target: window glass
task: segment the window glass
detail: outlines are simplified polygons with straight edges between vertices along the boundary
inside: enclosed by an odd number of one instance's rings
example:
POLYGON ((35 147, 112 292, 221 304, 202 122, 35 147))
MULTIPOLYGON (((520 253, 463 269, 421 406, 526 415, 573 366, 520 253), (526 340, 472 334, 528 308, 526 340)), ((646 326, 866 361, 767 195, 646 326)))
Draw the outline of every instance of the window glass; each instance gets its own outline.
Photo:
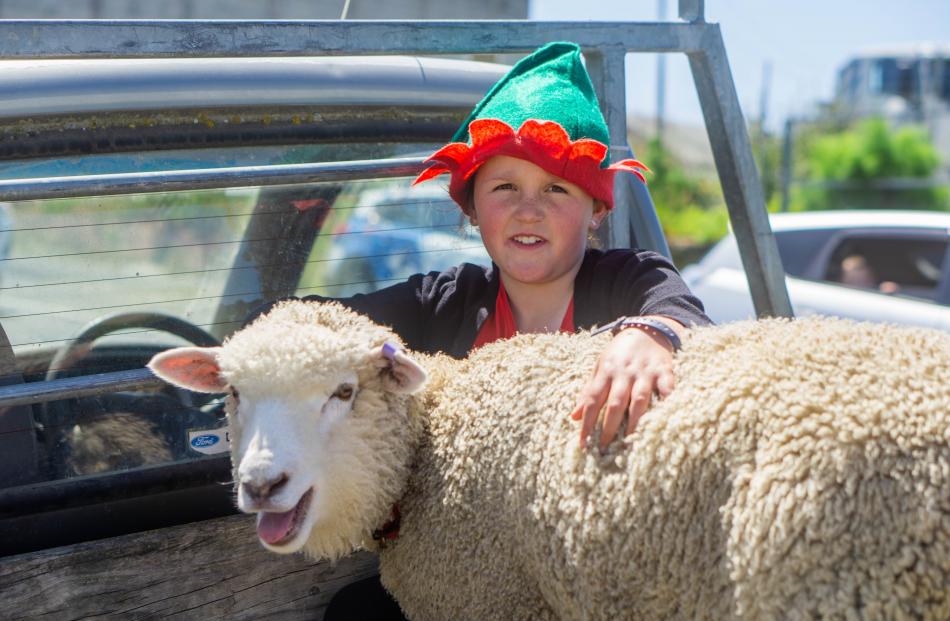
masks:
MULTIPOLYGON (((140 368, 158 351, 204 338, 221 340, 241 326, 249 314, 263 303, 296 293, 341 296, 386 286, 417 272, 441 269, 466 261, 487 262, 481 243, 437 181, 411 188, 409 178, 30 201, 0 205, 0 323, 16 357, 16 374, 29 382, 140 368), (83 332, 99 336, 88 342, 75 341, 83 332)), ((28 458, 32 480, 48 480, 100 474, 179 461, 203 459, 216 455, 213 447, 192 444, 196 437, 225 425, 220 399, 162 387, 39 404, 31 408, 32 424, 16 430, 32 453, 28 458)), ((319 156, 337 161, 430 152, 438 145, 335 145, 335 153, 322 149, 319 156)), ((266 161, 313 158, 315 150, 257 152, 266 161)), ((139 157, 132 153, 128 162, 119 157, 104 158, 115 171, 134 166, 139 157)), ((180 163, 175 154, 162 153, 153 165, 159 168, 180 163)), ((22 477, 0 475, 0 488, 23 483, 22 477)), ((205 150, 195 161, 229 163, 205 150)), ((84 170, 104 170, 87 164, 84 170)))
POLYGON ((437 181, 411 187, 408 179, 350 183, 339 197, 314 248, 298 290, 298 295, 318 295, 340 297, 376 290, 402 281, 413 274, 444 270, 463 262, 487 265, 490 261, 477 233, 437 181))
POLYGON ((832 253, 826 272, 826 280, 848 286, 879 291, 885 293, 933 300, 936 295, 948 246, 948 238, 939 236, 921 237, 907 235, 896 237, 870 236, 846 238, 832 253))
MULTIPOLYGON (((19 358, 61 343, 78 334, 82 326, 107 314, 136 310, 169 312, 210 329, 216 307, 254 205, 254 190, 233 190, 36 201, 10 204, 14 225, 10 231, 12 250, 3 262, 1 320, 19 358)), ((136 335, 136 341, 152 335, 136 335)))
MULTIPOLYGON (((30 382, 142 367, 153 352, 188 342, 152 325, 167 314, 220 338, 241 324, 239 306, 231 304, 231 312, 220 313, 224 302, 260 296, 260 291, 229 292, 230 277, 255 206, 257 191, 240 189, 21 202, 9 204, 6 232, 11 248, 0 264, 0 321, 13 350, 20 376, 30 382), (73 342, 85 330, 102 321, 114 322, 114 329, 91 342, 73 342)), ((33 409, 36 438, 35 472, 40 479, 80 476, 190 458, 183 433, 187 428, 218 426, 218 417, 198 410, 204 404, 178 391, 160 390, 37 404, 33 409)))
POLYGON ((890 61, 879 60, 872 63, 869 70, 869 90, 872 94, 876 94, 884 92, 885 76, 888 70, 888 64, 890 61))
POLYGON ((0 179, 14 179, 137 172, 148 172, 226 167, 337 161, 427 155, 432 152, 431 145, 420 143, 347 143, 343 144, 282 145, 265 145, 196 149, 172 149, 125 153, 116 153, 16 160, 0 160, 0 179))
MULTIPOLYGON (((800 278, 806 276, 807 270, 812 264, 816 255, 820 250, 826 244, 831 231, 819 230, 777 230, 774 234, 785 272, 791 276, 800 278)), ((743 270, 736 240, 734 235, 729 235, 713 249, 703 263, 711 269, 725 268, 743 270)))
POLYGON ((918 62, 910 59, 885 58, 874 61, 870 76, 870 90, 874 93, 898 95, 907 99, 913 99, 915 95, 917 79, 916 70, 918 62))
POLYGON ((860 80, 861 76, 860 71, 862 65, 861 61, 855 60, 849 63, 839 74, 836 93, 838 97, 847 101, 854 101, 858 97, 860 89, 860 80))
POLYGON ((775 235, 779 251, 785 271, 790 276, 802 278, 808 275, 808 271, 814 262, 816 256, 826 244, 832 232, 831 230, 797 230, 777 231, 775 235))

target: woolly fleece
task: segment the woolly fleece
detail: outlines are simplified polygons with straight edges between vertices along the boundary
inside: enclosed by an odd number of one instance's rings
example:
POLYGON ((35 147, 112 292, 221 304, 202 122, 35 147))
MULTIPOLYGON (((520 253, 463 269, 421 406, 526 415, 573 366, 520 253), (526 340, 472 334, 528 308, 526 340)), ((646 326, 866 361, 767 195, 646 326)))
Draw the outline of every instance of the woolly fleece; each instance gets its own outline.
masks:
MULTIPOLYGON (((578 425, 567 417, 608 335, 525 335, 484 347, 464 361, 415 357, 431 374, 425 390, 409 399, 390 399, 364 368, 354 412, 362 399, 391 411, 374 413, 374 426, 387 419, 385 437, 372 436, 375 455, 359 462, 382 486, 362 489, 346 515, 364 526, 363 539, 385 519, 385 504, 399 498, 402 520, 399 540, 380 551, 382 580, 411 619, 661 619, 950 618, 950 335, 934 331, 813 318, 740 323, 692 330, 675 360, 677 388, 642 419, 628 446, 616 441, 605 454, 577 448, 578 425)), ((380 340, 380 329, 333 304, 325 314, 345 313, 350 330, 288 330, 271 346, 287 350, 278 360, 240 371, 248 382, 274 363, 288 382, 320 381, 307 366, 293 361, 301 347, 341 364, 359 364, 357 357, 341 358, 340 351, 363 351, 380 340)), ((253 334, 285 312, 278 309, 232 340, 269 341, 253 334)))

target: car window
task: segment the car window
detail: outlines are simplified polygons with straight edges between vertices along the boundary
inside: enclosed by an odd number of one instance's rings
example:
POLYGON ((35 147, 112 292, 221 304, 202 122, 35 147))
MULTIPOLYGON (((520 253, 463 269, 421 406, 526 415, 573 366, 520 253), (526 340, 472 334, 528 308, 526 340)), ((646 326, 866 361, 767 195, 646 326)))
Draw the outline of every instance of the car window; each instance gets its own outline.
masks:
MULTIPOLYGON (((220 341, 240 327, 254 308, 288 294, 342 296, 387 286, 417 272, 442 269, 465 261, 486 262, 482 244, 438 183, 412 188, 408 179, 303 184, 16 202, 0 205, 0 322, 15 355, 18 375, 32 382, 142 367, 153 354, 171 346, 220 341), (76 340, 83 333, 97 338, 76 340)), ((213 434, 226 423, 220 399, 164 388, 38 404, 33 410, 31 470, 39 481, 98 475, 167 463, 208 459, 227 449, 213 434)), ((438 148, 436 144, 359 144, 287 149, 267 148, 252 155, 260 162, 391 157, 438 148)), ((115 172, 149 159, 156 166, 179 167, 183 153, 124 154, 85 163, 84 171, 102 171, 102 160, 115 172)), ((204 150, 187 155, 200 166, 248 159, 248 153, 228 158, 225 153, 204 150)), ((21 479, 0 475, 0 489, 21 479)))
POLYGON ((817 256, 828 243, 829 239, 834 231, 826 229, 808 229, 806 230, 780 230, 775 232, 775 237, 786 274, 798 278, 807 278, 811 272, 817 256))
MULTIPOLYGON (((774 233, 780 256, 786 273, 791 276, 801 278, 807 276, 819 252, 827 243, 831 232, 824 230, 776 230, 774 233)), ((703 264, 710 270, 725 268, 739 270, 743 269, 737 243, 734 235, 729 235, 713 248, 703 260, 703 264)))
MULTIPOLYGON (((56 389, 73 394, 105 394, 8 407, 0 420, 0 546, 15 553, 225 515, 234 511, 228 487, 227 431, 219 395, 199 395, 148 382, 140 369, 157 351, 191 342, 211 345, 227 337, 264 303, 295 294, 338 296, 384 287, 413 273, 488 258, 438 181, 410 189, 410 179, 371 179, 365 180, 0 203, 0 384, 26 384, 7 390, 8 403, 24 392, 56 389), (100 382, 89 375, 123 370, 131 388, 116 389, 117 375, 100 382)), ((5 84, 38 95, 41 107, 3 106, 0 117, 0 180, 31 179, 31 188, 80 175, 160 173, 186 170, 424 157, 444 145, 486 90, 508 69, 504 66, 421 59, 193 59, 38 63, 41 73, 4 74, 5 84)))
POLYGON ((298 295, 318 294, 333 297, 340 297, 373 291, 402 281, 413 274, 435 270, 441 271, 463 262, 488 265, 490 260, 478 235, 448 196, 447 190, 437 182, 411 187, 408 179, 356 182, 349 184, 337 200, 322 233, 316 243, 297 291, 298 295))
POLYGON ((243 145, 239 148, 234 147, 175 149, 83 155, 66 155, 54 157, 0 160, 0 179, 16 179, 137 172, 147 172, 277 164, 285 164, 399 157, 428 154, 427 143, 365 143, 288 145, 243 145))
POLYGON ((941 280, 941 270, 944 265, 948 247, 947 235, 870 235, 846 237, 836 246, 831 254, 825 275, 826 280, 848 286, 879 291, 885 293, 934 300, 941 280))

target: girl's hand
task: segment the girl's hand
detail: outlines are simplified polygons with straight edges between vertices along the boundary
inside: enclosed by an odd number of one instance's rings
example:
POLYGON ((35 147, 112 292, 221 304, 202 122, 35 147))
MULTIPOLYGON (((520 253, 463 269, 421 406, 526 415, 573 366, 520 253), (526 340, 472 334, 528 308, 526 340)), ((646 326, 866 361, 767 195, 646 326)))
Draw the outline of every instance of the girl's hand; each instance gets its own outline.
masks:
MULTIPOLYGON (((667 339, 660 335, 653 335, 637 328, 628 328, 619 332, 600 355, 592 377, 582 390, 576 406, 571 414, 572 420, 582 420, 580 443, 583 448, 599 417, 601 410, 606 406, 599 446, 603 451, 615 437, 626 415, 627 422, 624 436, 633 432, 639 420, 649 407, 654 393, 658 393, 662 398, 668 396, 675 386, 672 365, 673 348, 667 339)), ((684 329, 678 322, 654 316, 681 334, 684 329)))

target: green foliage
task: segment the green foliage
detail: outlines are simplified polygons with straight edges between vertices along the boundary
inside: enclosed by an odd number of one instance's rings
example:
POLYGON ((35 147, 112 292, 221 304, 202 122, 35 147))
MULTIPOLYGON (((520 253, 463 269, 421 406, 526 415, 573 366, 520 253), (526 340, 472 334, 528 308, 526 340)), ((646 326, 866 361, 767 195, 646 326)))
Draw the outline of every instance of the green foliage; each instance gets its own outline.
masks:
POLYGON ((796 208, 807 210, 861 208, 948 209, 948 194, 945 188, 908 189, 897 183, 888 182, 889 179, 927 179, 939 168, 939 157, 925 132, 917 127, 891 128, 883 119, 871 119, 857 123, 854 127, 829 133, 812 130, 801 137, 803 159, 799 164, 799 169, 810 182, 797 193, 796 208))
POLYGON ((753 154, 759 174, 765 201, 768 206, 781 192, 782 140, 767 133, 760 127, 755 126, 750 129, 753 154))
POLYGON ((728 215, 719 190, 718 183, 713 180, 703 180, 690 177, 682 166, 678 164, 658 140, 652 140, 647 145, 643 159, 653 172, 647 176, 649 189, 665 234, 672 247, 698 245, 704 246, 715 242, 727 233, 728 215))
POLYGON ((828 135, 817 140, 808 160, 815 178, 827 180, 870 180, 887 177, 927 177, 935 171, 939 163, 939 159, 926 134, 920 128, 908 127, 892 130, 883 119, 872 119, 858 124, 855 128, 836 135, 828 135))

